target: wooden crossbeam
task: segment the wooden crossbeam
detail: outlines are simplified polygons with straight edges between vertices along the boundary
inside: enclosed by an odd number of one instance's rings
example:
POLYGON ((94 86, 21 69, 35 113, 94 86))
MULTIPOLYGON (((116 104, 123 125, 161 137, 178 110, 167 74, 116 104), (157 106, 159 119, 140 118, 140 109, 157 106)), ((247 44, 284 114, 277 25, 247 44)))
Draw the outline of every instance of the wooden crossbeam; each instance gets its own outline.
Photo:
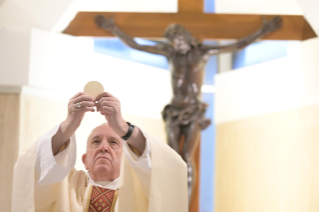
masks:
MULTIPOLYGON (((263 15, 250 15, 228 14, 207 14, 203 13, 204 4, 203 0, 178 0, 178 13, 130 13, 84 12, 79 12, 74 19, 65 30, 64 33, 76 36, 92 36, 97 37, 114 36, 97 27, 94 21, 94 17, 99 14, 109 17, 114 13, 116 24, 128 34, 133 37, 137 37, 158 38, 162 37, 164 31, 167 26, 172 23, 178 23, 184 25, 193 35, 199 39, 239 39, 252 33, 261 27, 263 15)), ((283 27, 279 30, 263 38, 271 40, 305 40, 311 38, 316 37, 315 33, 303 16, 283 15, 283 27)), ((269 19, 274 16, 264 15, 269 19)))
POLYGON ((178 13, 189 12, 194 12, 203 13, 204 4, 204 0, 178 0, 178 13))
MULTIPOLYGON (((162 37, 165 29, 170 23, 178 23, 184 26, 196 37, 200 39, 238 39, 247 36, 260 28, 262 24, 262 15, 249 15, 227 14, 206 14, 195 11, 187 11, 189 12, 169 13, 108 13, 86 12, 79 12, 75 18, 70 24, 64 32, 64 33, 76 36, 92 36, 96 37, 101 36, 113 36, 113 35, 97 27, 94 21, 94 17, 99 14, 109 17, 113 14, 117 25, 129 35, 133 37, 153 37, 155 38, 162 37)), ((262 39, 273 40, 305 40, 311 38, 316 37, 315 33, 303 16, 289 15, 283 15, 283 25, 281 29, 266 36, 262 39)), ((268 20, 275 16, 265 15, 268 20)))

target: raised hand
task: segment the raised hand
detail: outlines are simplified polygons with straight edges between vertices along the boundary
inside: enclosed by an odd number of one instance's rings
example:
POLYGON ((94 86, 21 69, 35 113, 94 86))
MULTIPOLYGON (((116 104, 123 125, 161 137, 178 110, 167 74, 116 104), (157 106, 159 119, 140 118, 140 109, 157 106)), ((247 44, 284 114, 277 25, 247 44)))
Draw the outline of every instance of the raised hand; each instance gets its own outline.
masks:
POLYGON ((57 154, 62 146, 75 132, 80 125, 84 117, 85 113, 89 111, 93 112, 95 111, 93 107, 95 106, 94 99, 90 96, 82 92, 79 92, 69 100, 68 107, 68 115, 66 119, 60 126, 60 127, 57 132, 52 138, 52 147, 53 155, 57 154))
POLYGON ((96 104, 97 111, 98 111, 103 115, 104 115, 110 127, 120 136, 124 136, 127 132, 129 128, 127 123, 126 122, 123 118, 121 112, 121 105, 119 100, 111 94, 107 92, 105 92, 96 97, 95 101, 99 101, 96 104))
POLYGON ((65 128, 75 131, 80 125, 86 112, 90 111, 93 112, 96 110, 93 108, 95 105, 93 97, 90 96, 82 92, 79 92, 69 100, 68 107, 68 115, 67 119, 63 122, 62 127, 65 128))
POLYGON ((269 21, 266 20, 264 16, 263 19, 263 30, 268 33, 276 30, 282 27, 283 22, 282 17, 278 16, 275 16, 274 18, 269 21))
POLYGON ((95 21, 98 26, 106 30, 112 30, 114 28, 115 24, 113 16, 109 18, 107 18, 101 15, 97 15, 95 18, 95 21))

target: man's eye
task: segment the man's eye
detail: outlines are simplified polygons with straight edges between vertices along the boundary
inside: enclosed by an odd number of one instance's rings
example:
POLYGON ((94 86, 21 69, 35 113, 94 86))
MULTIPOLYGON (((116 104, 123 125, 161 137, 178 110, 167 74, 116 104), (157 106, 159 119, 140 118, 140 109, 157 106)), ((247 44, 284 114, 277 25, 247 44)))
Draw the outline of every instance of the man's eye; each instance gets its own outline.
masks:
POLYGON ((94 140, 93 143, 99 143, 101 141, 97 140, 94 140))
POLYGON ((117 144, 117 142, 115 141, 111 141, 112 144, 117 144))

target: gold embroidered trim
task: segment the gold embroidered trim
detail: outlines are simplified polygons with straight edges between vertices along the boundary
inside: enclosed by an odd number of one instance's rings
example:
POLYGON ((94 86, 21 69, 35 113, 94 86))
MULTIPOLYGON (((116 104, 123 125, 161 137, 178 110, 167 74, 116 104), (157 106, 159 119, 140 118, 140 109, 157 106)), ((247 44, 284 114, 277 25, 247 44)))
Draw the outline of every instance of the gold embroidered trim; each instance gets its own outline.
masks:
POLYGON ((90 203, 91 196, 93 188, 93 185, 88 185, 87 192, 86 191, 84 206, 85 206, 83 211, 86 212, 88 212, 89 211, 90 203))
POLYGON ((114 195, 111 208, 110 212, 114 212, 115 208, 115 205, 118 198, 119 190, 116 190, 114 195))

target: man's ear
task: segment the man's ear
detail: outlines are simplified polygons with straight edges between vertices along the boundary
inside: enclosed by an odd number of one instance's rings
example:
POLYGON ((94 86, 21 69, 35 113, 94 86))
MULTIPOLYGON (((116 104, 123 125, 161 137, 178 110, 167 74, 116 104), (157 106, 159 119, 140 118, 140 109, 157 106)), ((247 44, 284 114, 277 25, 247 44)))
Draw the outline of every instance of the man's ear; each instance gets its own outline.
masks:
POLYGON ((88 170, 88 168, 86 164, 87 154, 86 153, 82 155, 82 161, 85 166, 85 169, 88 170))

